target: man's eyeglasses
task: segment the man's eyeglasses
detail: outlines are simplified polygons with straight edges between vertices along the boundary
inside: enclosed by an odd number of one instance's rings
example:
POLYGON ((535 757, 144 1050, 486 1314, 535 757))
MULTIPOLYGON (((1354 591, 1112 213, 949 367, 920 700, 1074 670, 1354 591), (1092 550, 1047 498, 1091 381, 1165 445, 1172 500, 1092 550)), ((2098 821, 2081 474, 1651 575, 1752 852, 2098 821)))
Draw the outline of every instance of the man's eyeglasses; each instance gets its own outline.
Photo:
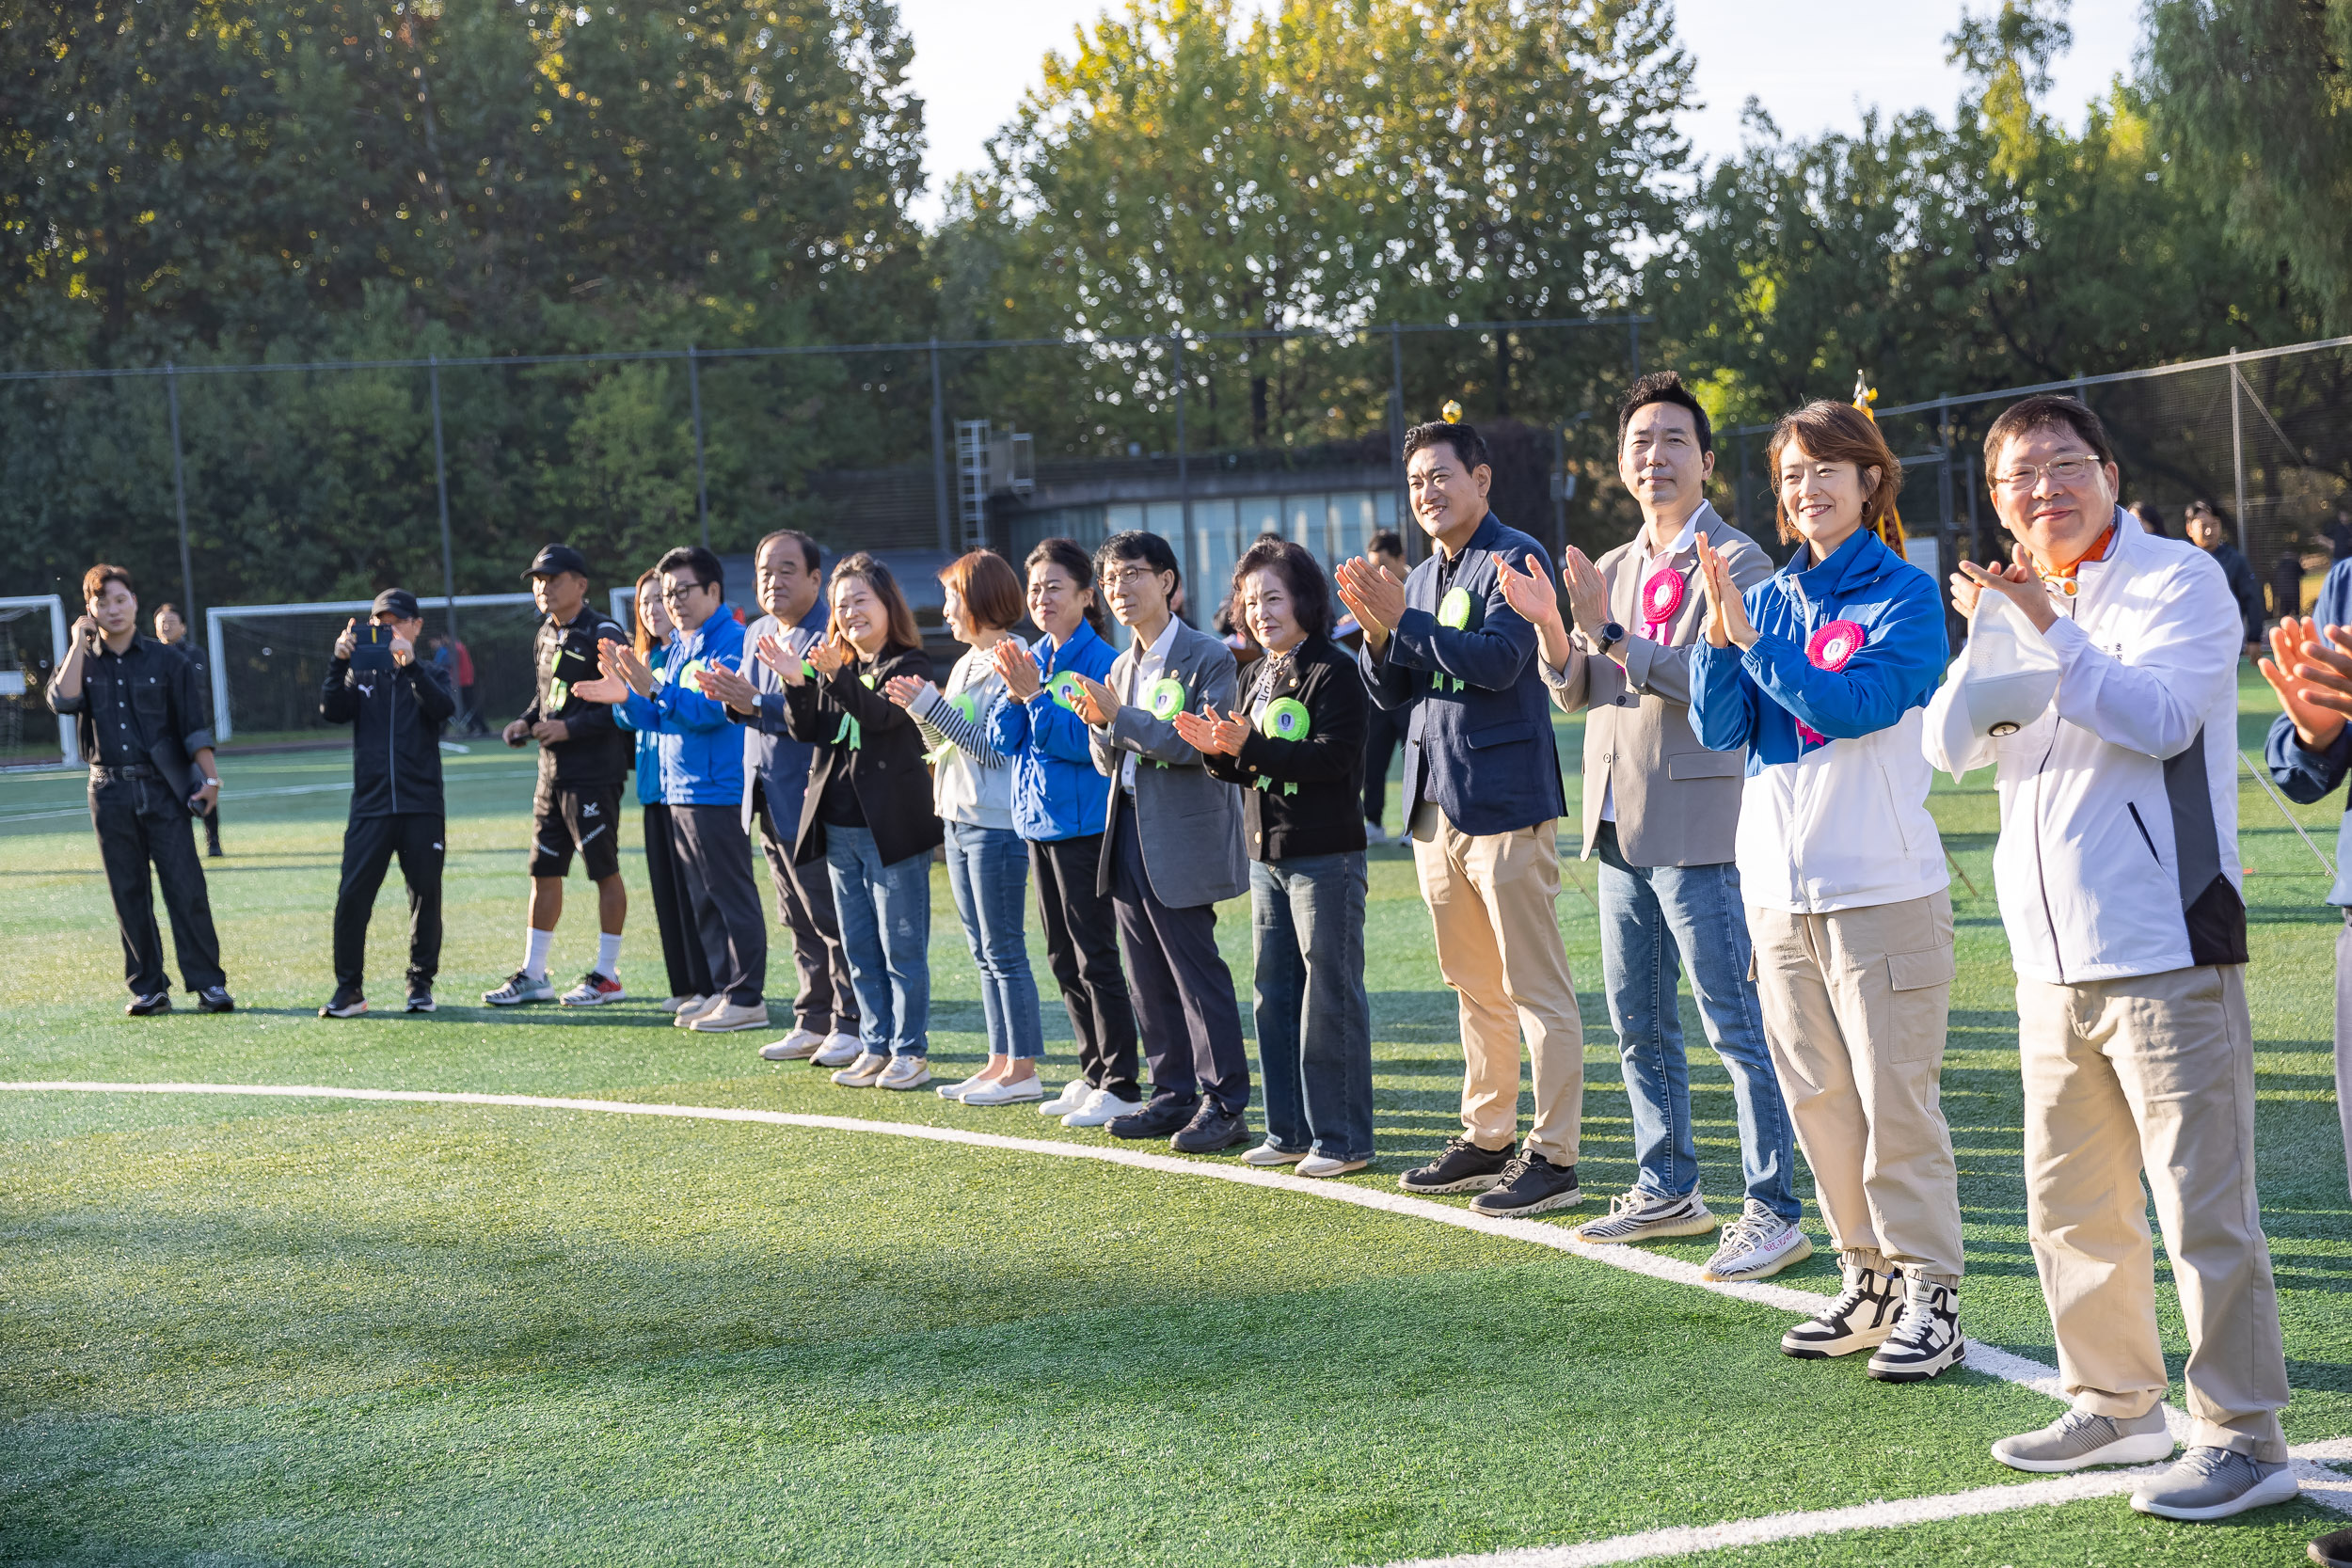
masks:
POLYGON ((687 584, 666 584, 660 589, 659 596, 666 602, 673 603, 682 602, 690 594, 699 591, 707 586, 700 583, 689 583, 687 584))
POLYGON ((1158 575, 1154 569, 1143 564, 1133 564, 1120 568, 1104 570, 1102 579, 1105 586, 1124 589, 1134 586, 1145 578, 1158 575))
POLYGON ((2027 493, 2038 487, 2042 478, 2046 475, 2051 483, 2061 488, 2073 488, 2085 483, 2097 471, 2099 465, 2096 458, 2087 455, 2065 456, 2041 465, 2027 465, 1996 476, 1994 483, 2002 488, 2014 493, 2027 493))

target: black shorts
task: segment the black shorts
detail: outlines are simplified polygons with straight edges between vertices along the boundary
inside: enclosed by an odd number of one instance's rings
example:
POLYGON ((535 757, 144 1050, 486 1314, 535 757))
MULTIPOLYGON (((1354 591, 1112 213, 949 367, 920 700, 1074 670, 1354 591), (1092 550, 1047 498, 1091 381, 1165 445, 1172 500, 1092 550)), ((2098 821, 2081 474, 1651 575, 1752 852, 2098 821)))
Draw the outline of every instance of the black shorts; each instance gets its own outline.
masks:
POLYGON ((619 872, 617 832, 623 785, 619 783, 569 785, 541 782, 534 801, 533 849, 529 871, 533 878, 565 878, 577 847, 588 878, 598 882, 619 872))

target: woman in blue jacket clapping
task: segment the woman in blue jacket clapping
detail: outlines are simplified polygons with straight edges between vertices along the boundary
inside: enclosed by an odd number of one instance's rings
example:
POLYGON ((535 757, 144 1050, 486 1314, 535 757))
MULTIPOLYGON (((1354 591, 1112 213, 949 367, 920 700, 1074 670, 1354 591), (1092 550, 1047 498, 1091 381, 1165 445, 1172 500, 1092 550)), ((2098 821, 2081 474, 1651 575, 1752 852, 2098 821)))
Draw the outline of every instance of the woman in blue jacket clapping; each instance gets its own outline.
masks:
POLYGON ((1093 764, 1087 725, 1073 709, 1074 676, 1105 680, 1116 654, 1101 634, 1104 622, 1088 553, 1070 539, 1053 538, 1037 545, 1026 560, 1026 609, 1043 636, 1025 652, 1009 639, 992 650, 1005 687, 987 713, 990 741, 1011 760, 1014 830, 1027 844, 1049 958, 1079 1045, 1081 1071, 1040 1111, 1073 1127, 1099 1126, 1140 1107, 1136 1023, 1119 956, 1111 900, 1096 891, 1107 813, 1106 784, 1093 764))

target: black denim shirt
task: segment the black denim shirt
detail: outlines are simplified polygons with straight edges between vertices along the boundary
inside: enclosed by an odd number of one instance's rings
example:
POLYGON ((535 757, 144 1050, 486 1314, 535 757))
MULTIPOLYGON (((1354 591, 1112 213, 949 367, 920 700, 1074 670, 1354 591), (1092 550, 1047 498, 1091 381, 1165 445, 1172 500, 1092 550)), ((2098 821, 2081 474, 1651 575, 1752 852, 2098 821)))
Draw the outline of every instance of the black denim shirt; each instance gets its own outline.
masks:
POLYGON ((48 701, 54 713, 74 716, 82 752, 87 762, 111 768, 151 765, 184 797, 195 792, 190 758, 214 744, 207 704, 194 664, 181 652, 140 633, 123 653, 117 655, 102 641, 97 653, 85 660, 83 691, 73 698, 61 696, 52 683, 48 701))

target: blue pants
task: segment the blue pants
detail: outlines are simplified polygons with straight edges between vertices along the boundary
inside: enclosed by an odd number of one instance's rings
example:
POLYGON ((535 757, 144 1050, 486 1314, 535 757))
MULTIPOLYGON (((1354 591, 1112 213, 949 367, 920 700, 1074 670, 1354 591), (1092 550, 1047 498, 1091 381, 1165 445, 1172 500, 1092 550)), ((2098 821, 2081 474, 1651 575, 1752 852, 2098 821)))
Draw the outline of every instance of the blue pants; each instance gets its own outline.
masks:
POLYGON ((858 1004, 863 1049, 868 1053, 922 1056, 928 1053, 930 898, 928 852, 883 865, 868 827, 827 824, 826 859, 841 938, 850 964, 852 988, 858 1004))
POLYGON ((1039 995, 1029 967, 1024 934, 1024 911, 1028 867, 1025 846, 1015 832, 948 820, 945 824, 948 883, 980 981, 980 993, 990 1053, 1020 1059, 1036 1059, 1043 1054, 1039 995))
POLYGON ((1289 1151, 1305 1151, 1338 1160, 1371 1159, 1374 1131, 1369 1010, 1364 980, 1365 856, 1360 850, 1253 863, 1251 872, 1255 980, 1253 1002, 1269 1143, 1289 1151))
POLYGON ((1755 986, 1748 978, 1752 950, 1736 864, 1636 867, 1624 861, 1613 823, 1603 821, 1597 834, 1603 964, 1610 1012, 1618 1038, 1633 1128, 1641 1188, 1665 1196, 1689 1194, 1698 1182, 1688 1075, 1677 1002, 1679 967, 1687 967, 1707 1034, 1729 1073, 1738 1121, 1746 1194, 1791 1222, 1802 1212, 1792 1186, 1794 1132, 1772 1067, 1755 986))

